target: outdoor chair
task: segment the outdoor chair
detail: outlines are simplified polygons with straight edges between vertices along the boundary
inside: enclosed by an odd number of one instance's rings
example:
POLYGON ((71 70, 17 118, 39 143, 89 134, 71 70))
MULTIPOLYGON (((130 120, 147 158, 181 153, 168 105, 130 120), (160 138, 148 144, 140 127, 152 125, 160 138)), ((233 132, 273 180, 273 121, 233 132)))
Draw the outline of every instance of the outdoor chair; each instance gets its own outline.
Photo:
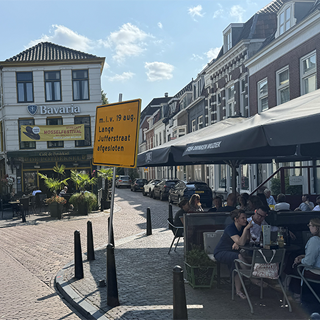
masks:
POLYGON ((220 274, 221 266, 220 262, 217 261, 214 256, 214 251, 224 232, 224 230, 217 230, 214 232, 204 232, 203 235, 204 245, 204 249, 208 256, 212 261, 216 262, 217 268, 217 284, 220 285, 220 280, 221 276, 220 274))
POLYGON ((244 278, 251 279, 261 279, 260 294, 260 299, 264 298, 263 297, 263 284, 262 279, 268 277, 262 277, 264 278, 254 276, 253 273, 255 264, 267 264, 272 259, 271 263, 275 263, 278 265, 277 280, 280 287, 283 293, 284 299, 283 303, 287 302, 290 312, 292 312, 291 304, 290 303, 281 281, 280 278, 284 264, 284 260, 286 249, 277 249, 272 260, 273 250, 266 249, 262 249, 262 252, 265 257, 267 261, 267 263, 264 258, 259 251, 258 249, 253 250, 252 263, 250 264, 246 263, 239 259, 235 259, 235 268, 232 272, 232 300, 234 300, 235 283, 234 282, 235 273, 238 273, 240 280, 248 302, 250 307, 251 313, 253 313, 253 307, 244 282, 244 278))
MULTIPOLYGON (((301 264, 297 266, 297 270, 299 274, 301 279, 307 286, 310 290, 314 296, 319 302, 320 304, 320 298, 316 292, 314 290, 310 284, 311 283, 315 283, 320 284, 320 280, 318 280, 307 278, 304 275, 304 270, 305 268, 309 268, 311 267, 303 264, 301 264)), ((311 271, 314 270, 320 271, 320 269, 318 268, 313 268, 309 270, 311 271)))
POLYGON ((184 227, 182 226, 176 226, 173 224, 173 220, 172 218, 168 218, 167 220, 168 224, 170 230, 172 230, 174 237, 172 241, 171 246, 170 246, 168 254, 170 254, 171 250, 175 240, 178 239, 175 245, 175 247, 174 251, 176 251, 177 246, 181 237, 183 237, 183 233, 184 227))

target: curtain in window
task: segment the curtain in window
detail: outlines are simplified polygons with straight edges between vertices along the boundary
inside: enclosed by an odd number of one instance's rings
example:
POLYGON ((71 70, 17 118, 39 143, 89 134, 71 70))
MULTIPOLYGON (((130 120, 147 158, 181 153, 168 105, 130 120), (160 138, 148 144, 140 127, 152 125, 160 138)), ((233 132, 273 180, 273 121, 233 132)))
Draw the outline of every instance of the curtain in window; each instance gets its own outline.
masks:
POLYGON ((18 100, 19 102, 23 102, 25 100, 24 95, 24 87, 23 83, 18 83, 18 100))
POLYGON ((29 102, 33 101, 33 96, 32 87, 32 83, 26 83, 27 100, 27 101, 31 101, 29 102))
POLYGON ((60 86, 60 82, 54 82, 54 86, 55 100, 57 101, 61 100, 60 86))
POLYGON ((286 88, 280 91, 280 100, 281 104, 286 102, 290 100, 289 92, 289 88, 286 88))
POLYGON ((80 82, 78 81, 74 81, 73 85, 74 93, 74 99, 76 100, 80 100, 80 82))
POLYGON ((89 98, 88 95, 88 82, 86 81, 82 81, 82 97, 83 99, 87 99, 89 98))
POLYGON ((46 95, 47 101, 52 101, 52 87, 50 82, 46 82, 46 95))

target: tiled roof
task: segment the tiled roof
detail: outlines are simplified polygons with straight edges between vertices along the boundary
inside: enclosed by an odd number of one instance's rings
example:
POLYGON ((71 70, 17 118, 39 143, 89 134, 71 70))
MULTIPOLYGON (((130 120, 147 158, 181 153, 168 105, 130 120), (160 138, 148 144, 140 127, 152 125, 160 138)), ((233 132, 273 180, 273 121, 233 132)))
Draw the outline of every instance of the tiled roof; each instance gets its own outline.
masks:
POLYGON ((185 92, 189 92, 192 91, 192 82, 191 80, 188 84, 175 95, 174 94, 174 98, 180 98, 185 92))
POLYGON ((257 12, 257 14, 264 13, 277 13, 283 4, 289 0, 273 0, 273 1, 257 12))
POLYGON ((8 62, 28 62, 51 61, 74 60, 98 59, 98 57, 94 55, 85 53, 65 47, 61 46, 48 42, 42 42, 6 60, 8 62))

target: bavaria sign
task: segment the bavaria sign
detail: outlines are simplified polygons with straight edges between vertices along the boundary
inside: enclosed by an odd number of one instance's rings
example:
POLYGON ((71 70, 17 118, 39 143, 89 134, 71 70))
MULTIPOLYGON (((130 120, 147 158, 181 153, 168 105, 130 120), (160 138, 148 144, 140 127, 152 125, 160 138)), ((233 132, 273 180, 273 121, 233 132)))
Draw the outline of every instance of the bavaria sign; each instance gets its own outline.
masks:
POLYGON ((135 167, 137 155, 140 117, 141 103, 141 99, 127 101, 106 105, 98 106, 96 110, 96 114, 95 135, 93 153, 93 164, 117 167, 135 167))

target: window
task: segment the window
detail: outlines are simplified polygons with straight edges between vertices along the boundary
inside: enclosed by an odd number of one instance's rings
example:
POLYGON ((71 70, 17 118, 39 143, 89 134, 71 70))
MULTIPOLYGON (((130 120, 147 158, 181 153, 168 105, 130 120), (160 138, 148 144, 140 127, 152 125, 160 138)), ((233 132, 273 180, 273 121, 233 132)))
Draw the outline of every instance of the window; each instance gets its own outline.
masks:
POLYGON ((162 143, 161 138, 161 131, 159 134, 159 145, 163 144, 162 143))
MULTIPOLYGON (((63 123, 63 119, 61 118, 47 118, 46 121, 46 125, 62 125, 63 123)), ((64 142, 62 141, 48 141, 47 143, 47 147, 49 148, 53 148, 64 147, 64 142)))
POLYGON ((316 90, 317 86, 316 79, 317 74, 316 73, 316 52, 314 52, 302 58, 301 58, 300 62, 301 76, 301 95, 303 95, 316 90))
POLYGON ((89 89, 88 82, 88 70, 75 70, 77 71, 72 71, 73 87, 73 100, 88 100, 89 98, 89 94, 88 87, 89 89))
POLYGON ((202 128, 203 128, 203 116, 199 116, 198 119, 198 130, 202 128))
POLYGON ((84 140, 77 140, 75 141, 75 145, 76 147, 80 147, 91 146, 91 121, 89 116, 85 116, 83 117, 75 117, 74 120, 74 124, 84 124, 84 131, 85 129, 84 136, 84 140))
POLYGON ((247 117, 249 116, 248 107, 246 101, 246 79, 244 78, 240 80, 240 106, 241 114, 243 117, 247 117))
POLYGON ((60 72, 58 71, 53 71, 49 72, 45 72, 45 84, 46 100, 47 102, 54 101, 61 101, 61 81, 60 72))
POLYGON ((225 34, 224 37, 225 48, 226 50, 227 51, 232 48, 232 37, 231 30, 225 34))
POLYGON ((230 86, 232 87, 227 88, 227 117, 229 117, 235 115, 234 104, 234 85, 230 86))
POLYGON ((258 106, 259 112, 262 112, 268 109, 268 82, 266 78, 258 83, 258 106))
POLYGON ((289 71, 288 67, 285 67, 277 72, 277 104, 279 105, 286 102, 290 100, 289 78, 289 71))
POLYGON ((19 103, 28 102, 33 102, 33 73, 31 72, 17 72, 16 75, 17 83, 18 101, 19 103))
POLYGON ((196 120, 194 120, 196 119, 192 120, 192 132, 196 131, 196 120))
POLYGON ((280 12, 279 21, 279 34, 281 35, 291 27, 291 6, 288 6, 281 14, 280 12))
POLYGON ((34 141, 21 141, 21 126, 24 125, 34 125, 34 119, 21 119, 23 120, 19 120, 19 135, 20 145, 20 149, 35 149, 36 147, 36 142, 34 141))
POLYGON ((163 139, 164 141, 162 142, 166 143, 166 132, 164 129, 163 134, 163 139))

